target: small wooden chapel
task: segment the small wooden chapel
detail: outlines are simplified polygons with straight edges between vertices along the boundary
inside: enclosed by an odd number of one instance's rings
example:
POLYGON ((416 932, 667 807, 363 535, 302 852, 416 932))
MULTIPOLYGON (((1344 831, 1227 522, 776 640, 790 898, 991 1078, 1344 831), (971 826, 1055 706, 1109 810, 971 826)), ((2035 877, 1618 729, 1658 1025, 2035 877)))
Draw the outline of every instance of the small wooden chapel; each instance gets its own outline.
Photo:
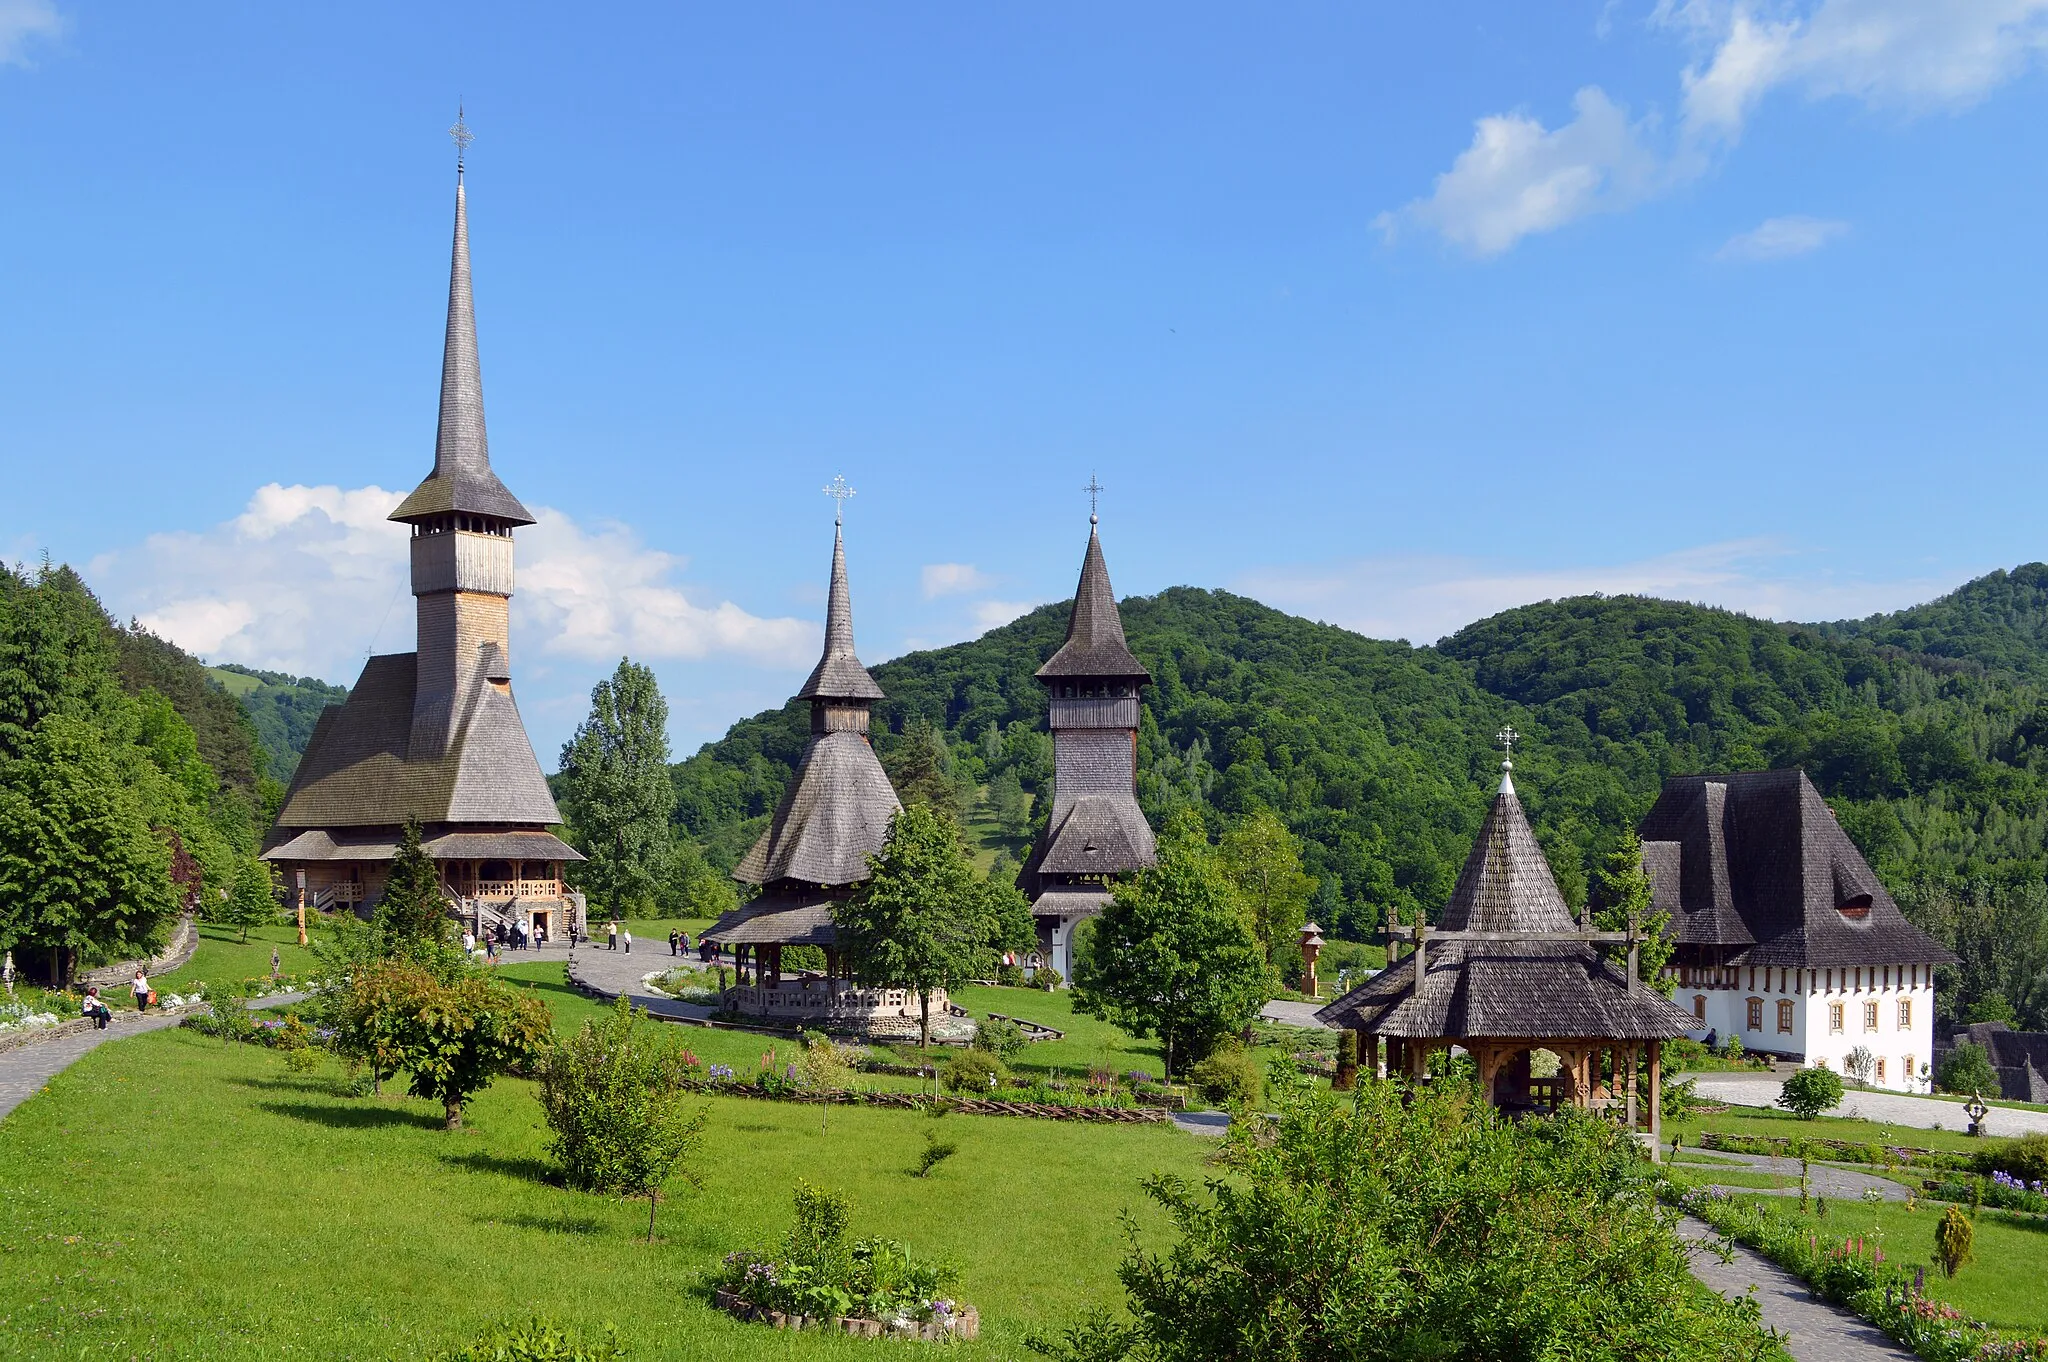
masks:
POLYGON ((1549 1113, 1567 1105, 1607 1113, 1653 1141, 1661 1136, 1661 1044, 1685 1034, 1694 1021, 1655 989, 1638 981, 1636 932, 1596 932, 1568 910, 1515 791, 1511 758, 1503 760, 1500 787, 1437 927, 1394 928, 1387 936, 1410 949, 1378 974, 1318 1011, 1319 1021, 1358 1032, 1361 1070, 1422 1080, 1432 1053, 1457 1046, 1472 1056, 1483 1091, 1495 1106, 1509 1113, 1549 1113), (1536 1076, 1531 1062, 1540 1050, 1557 1057, 1556 1075, 1536 1076), (1625 964, 1609 959, 1609 947, 1626 947, 1625 964))

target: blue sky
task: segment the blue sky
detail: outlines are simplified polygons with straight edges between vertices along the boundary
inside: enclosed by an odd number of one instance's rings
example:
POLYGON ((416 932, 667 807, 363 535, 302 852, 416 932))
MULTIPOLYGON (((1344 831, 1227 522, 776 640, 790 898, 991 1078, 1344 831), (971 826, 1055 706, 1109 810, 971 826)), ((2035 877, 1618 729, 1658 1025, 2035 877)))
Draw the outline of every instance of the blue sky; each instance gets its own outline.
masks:
POLYGON ((858 637, 868 660, 960 639, 1073 589, 1093 472, 1117 588, 1217 585, 1370 633, 1426 641, 1509 605, 1570 592, 1644 590, 1787 618, 1844 617, 1912 603, 1988 569, 2043 558, 2040 505, 2048 0, 1834 0, 1243 6, 262 6, 0 1, 0 555, 79 563, 108 601, 206 656, 351 680, 364 653, 411 647, 402 547, 381 517, 431 463, 458 98, 476 132, 468 182, 482 358, 495 464, 543 523, 520 535, 514 683, 546 764, 621 653, 656 665, 682 752, 795 688, 819 639, 834 473, 860 489, 847 514, 858 637))

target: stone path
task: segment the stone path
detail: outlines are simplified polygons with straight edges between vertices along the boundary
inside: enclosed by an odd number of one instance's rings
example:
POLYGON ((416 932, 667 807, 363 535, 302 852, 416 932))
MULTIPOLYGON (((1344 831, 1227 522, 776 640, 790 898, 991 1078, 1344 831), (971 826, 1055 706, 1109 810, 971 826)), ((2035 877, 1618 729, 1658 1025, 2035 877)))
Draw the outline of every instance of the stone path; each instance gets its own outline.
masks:
MULTIPOLYGON (((1850 1090, 1830 1115, 1861 1118, 1890 1125, 1927 1129, 1966 1130, 1968 1122, 1960 1103, 1903 1094, 1850 1090)), ((1699 1095, 1706 1100, 1767 1108, 1775 1106, 1784 1079, 1769 1074, 1705 1073, 1693 1075, 1699 1095)), ((2009 1136, 2035 1131, 2048 1131, 2048 1112, 1994 1106, 1985 1123, 1990 1135, 2009 1136)))
POLYGON ((1269 1001, 1261 1010, 1260 1015, 1265 1020, 1296 1026, 1316 1029, 1335 1030, 1316 1020, 1314 1013, 1325 1004, 1280 1000, 1269 1001))
POLYGON ((1746 1248, 1734 1246, 1734 1260, 1725 1264, 1706 1244, 1719 1238, 1708 1224, 1688 1216, 1679 1222, 1680 1237, 1696 1244, 1690 1253, 1694 1275, 1725 1297, 1736 1301, 1753 1290, 1766 1325, 1785 1335, 1784 1347, 1797 1362, 1912 1362, 1916 1355, 1901 1348, 1875 1326, 1814 1296, 1805 1283, 1746 1248))
MULTIPOLYGON (((1814 1163, 1807 1177, 1812 1194, 1836 1200, 1858 1200, 1866 1189, 1875 1188, 1887 1201, 1905 1201, 1910 1190, 1898 1181, 1869 1173, 1814 1163)), ((1798 1177, 1801 1166, 1796 1158, 1742 1154, 1712 1150, 1702 1152, 1702 1157, 1712 1157, 1716 1163, 1680 1163, 1672 1165, 1691 1176, 1712 1177, 1715 1166, 1740 1167, 1753 1171, 1798 1177)), ((1729 1186, 1722 1189, 1731 1193, 1798 1196, 1797 1188, 1771 1189, 1729 1186)))
POLYGON ((584 943, 571 950, 551 948, 540 951, 503 953, 499 959, 506 964, 531 960, 566 959, 570 982, 608 998, 629 995, 635 1007, 644 1008, 653 1015, 674 1019, 706 1019, 713 1013, 710 1007, 680 1002, 647 989, 644 977, 685 963, 685 959, 668 955, 666 941, 656 941, 651 947, 641 942, 634 951, 610 950, 600 944, 584 943))
MULTIPOLYGON (((88 1030, 47 1041, 31 1043, 0 1054, 0 1120, 44 1087, 50 1079, 100 1044, 180 1024, 187 1013, 160 1012, 143 1014, 119 1010, 106 1030, 88 1030)), ((300 1002, 308 995, 295 993, 248 1001, 245 1005, 253 1010, 300 1002)))

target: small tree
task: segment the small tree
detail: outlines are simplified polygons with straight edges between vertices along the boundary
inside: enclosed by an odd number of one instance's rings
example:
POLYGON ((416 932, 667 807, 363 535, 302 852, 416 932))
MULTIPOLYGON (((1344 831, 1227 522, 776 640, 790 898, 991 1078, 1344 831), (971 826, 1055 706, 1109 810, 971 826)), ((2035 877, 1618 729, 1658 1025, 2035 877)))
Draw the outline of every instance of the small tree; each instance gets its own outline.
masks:
POLYGON ((1946 1277, 1954 1278, 1961 1268, 1973 1259, 1974 1228, 1969 1218, 1957 1206, 1949 1205, 1937 1223, 1935 1234, 1935 1258, 1946 1277))
POLYGON ((397 1017, 399 1066, 409 1073, 411 1094, 443 1103, 447 1130, 460 1129, 463 1105, 498 1075, 536 1059, 551 1038, 551 1015, 545 1003, 525 992, 506 989, 479 975, 469 975, 446 985, 430 985, 414 1011, 397 1017))
MULTIPOLYGON (((1627 931, 1632 923, 1641 936, 1637 951, 1638 977, 1669 996, 1676 986, 1676 977, 1665 975, 1665 967, 1676 949, 1675 936, 1669 932, 1670 913, 1652 909, 1652 887, 1643 865, 1640 838, 1631 830, 1625 830, 1615 851, 1610 854, 1598 877, 1599 905, 1594 914, 1596 926, 1605 931, 1627 931)), ((1626 951, 1614 951, 1617 962, 1625 965, 1626 951)))
POLYGON ((930 995, 934 990, 964 983, 989 961, 991 932, 983 884, 977 880, 951 822, 923 804, 910 804, 894 816, 884 846, 869 860, 870 876, 834 915, 840 943, 846 948, 857 980, 866 985, 900 987, 915 991, 919 997, 921 1046, 930 1045, 930 995))
POLYGON ((1859 1045, 1851 1049, 1843 1060, 1843 1069, 1845 1074, 1859 1083, 1869 1083, 1874 1072, 1876 1061, 1874 1055, 1868 1047, 1859 1045))
POLYGON ((277 908, 272 870, 266 863, 249 856, 236 857, 234 882, 230 886, 208 887, 202 901, 207 919, 221 925, 238 929, 241 941, 247 943, 249 927, 268 924, 276 918, 277 908))
POLYGON ((1250 924, 1268 958, 1277 965, 1287 957, 1299 962, 1298 942, 1317 881, 1302 871, 1300 841, 1275 814, 1262 808, 1232 824, 1222 835, 1216 853, 1224 872, 1237 891, 1249 915, 1250 924))
POLYGON ((319 996, 316 1018, 334 1031, 329 1046, 347 1063, 369 1069, 373 1093, 381 1096, 383 1082, 395 1076, 404 1067, 406 1039, 411 1018, 420 1013, 438 986, 433 976, 420 966, 407 962, 376 960, 359 963, 344 986, 328 989, 319 996))
POLYGON ((1020 837, 1028 830, 1030 819, 1030 801, 1023 788, 1020 777, 1014 767, 1004 767, 989 781, 989 802, 998 827, 1005 836, 1020 837))
POLYGON ((688 1066, 680 1050, 657 1037, 655 1024, 636 1017, 627 998, 622 996, 602 1019, 586 1021, 575 1037, 546 1051, 539 1064, 539 1094, 545 1118, 553 1134, 547 1150, 562 1164, 568 1183, 582 1190, 648 1198, 650 1211, 648 1242, 653 1243, 656 1209, 663 1185, 678 1172, 694 1185, 695 1175, 682 1165, 699 1147, 709 1108, 689 1109, 688 1066))
POLYGON ((1831 1070, 1820 1065, 1801 1069, 1785 1080, 1776 1103, 1802 1119, 1811 1120, 1840 1103, 1845 1091, 1841 1078, 1831 1070))
POLYGON ((1203 837, 1198 814, 1185 810, 1174 816, 1160 842, 1158 862, 1115 888, 1111 902, 1097 918, 1091 951, 1074 965, 1078 1010, 1117 1022, 1140 1035, 1160 1035, 1168 1074, 1205 1056, 1219 1040, 1245 1026, 1271 996, 1272 973, 1234 889, 1203 837))
POLYGON ((1937 1075, 1937 1083, 1944 1091, 1955 1094, 1981 1094, 1987 1092, 1997 1095, 2000 1091, 2000 1081, 1984 1047, 1968 1040, 1956 1044, 1943 1056, 1937 1075))

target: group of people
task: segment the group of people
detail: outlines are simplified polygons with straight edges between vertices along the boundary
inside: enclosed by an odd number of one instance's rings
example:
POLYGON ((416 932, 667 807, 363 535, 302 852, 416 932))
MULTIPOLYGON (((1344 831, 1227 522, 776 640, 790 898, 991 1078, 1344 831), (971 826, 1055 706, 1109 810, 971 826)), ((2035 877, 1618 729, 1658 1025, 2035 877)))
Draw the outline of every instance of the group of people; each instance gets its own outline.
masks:
POLYGON ((542 949, 549 937, 546 927, 539 923, 528 924, 524 921, 516 920, 508 925, 503 922, 494 923, 487 934, 481 937, 465 929, 463 940, 464 954, 475 955, 481 952, 494 960, 501 947, 519 951, 542 949))
POLYGON ((690 942, 687 931, 678 929, 671 931, 668 935, 668 942, 672 956, 680 956, 686 954, 690 949, 690 942))
POLYGON ((606 931, 607 937, 607 949, 619 951, 623 939, 623 947, 626 953, 630 953, 632 945, 632 935, 629 929, 622 929, 619 921, 613 920, 607 923, 606 931))
MULTIPOLYGON (((106 1029, 112 1018, 112 1009, 102 996, 99 986, 95 985, 87 989, 81 1001, 81 1016, 93 1020, 96 1029, 106 1029)), ((156 994, 143 968, 138 967, 130 984, 130 989, 137 1013, 146 1012, 148 1007, 156 1001, 156 994)))

